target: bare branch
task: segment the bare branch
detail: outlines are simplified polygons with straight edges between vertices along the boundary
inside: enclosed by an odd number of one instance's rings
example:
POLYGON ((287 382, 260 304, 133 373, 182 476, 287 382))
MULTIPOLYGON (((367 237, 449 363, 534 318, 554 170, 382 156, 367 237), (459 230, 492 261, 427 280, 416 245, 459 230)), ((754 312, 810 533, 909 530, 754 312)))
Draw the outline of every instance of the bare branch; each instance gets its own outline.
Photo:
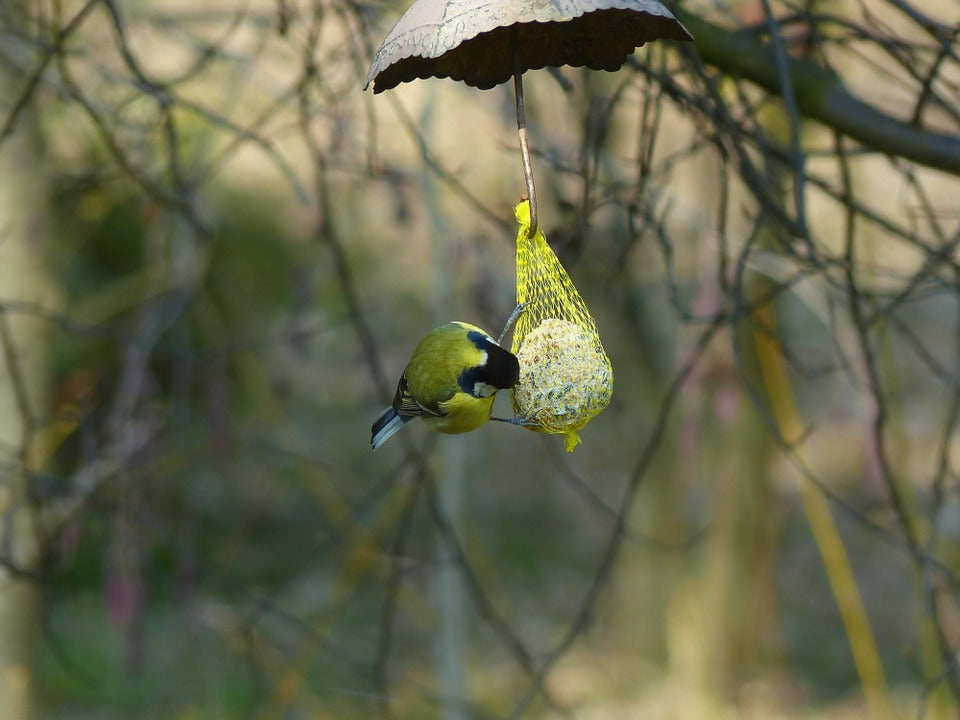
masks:
MULTIPOLYGON (((941 133, 896 119, 855 97, 836 74, 817 65, 809 60, 788 57, 785 62, 800 112, 856 140, 873 151, 896 156, 960 176, 960 137, 941 133)), ((725 29, 686 11, 678 10, 678 16, 694 36, 696 49, 705 62, 725 74, 746 79, 775 94, 782 91, 774 45, 758 41, 753 34, 725 29)))

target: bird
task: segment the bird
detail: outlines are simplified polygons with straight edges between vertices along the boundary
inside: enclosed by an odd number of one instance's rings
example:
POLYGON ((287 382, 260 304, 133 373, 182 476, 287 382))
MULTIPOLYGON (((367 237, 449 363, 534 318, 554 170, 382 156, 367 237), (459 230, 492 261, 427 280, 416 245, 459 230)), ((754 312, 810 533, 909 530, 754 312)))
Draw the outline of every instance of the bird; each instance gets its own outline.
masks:
POLYGON ((451 434, 468 432, 478 428, 490 419, 495 395, 498 390, 512 388, 519 380, 519 363, 515 355, 504 348, 481 328, 466 322, 452 321, 433 330, 420 341, 399 381, 392 405, 384 410, 371 428, 371 447, 377 449, 410 420, 420 416, 433 431, 451 434))

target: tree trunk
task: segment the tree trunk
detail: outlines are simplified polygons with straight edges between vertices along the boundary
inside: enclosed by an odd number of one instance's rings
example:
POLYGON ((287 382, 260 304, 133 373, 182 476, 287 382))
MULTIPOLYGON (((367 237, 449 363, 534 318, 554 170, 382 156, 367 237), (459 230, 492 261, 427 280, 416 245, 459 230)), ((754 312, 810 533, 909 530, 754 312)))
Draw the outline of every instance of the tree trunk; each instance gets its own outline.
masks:
MULTIPOLYGON (((0 629, 0 705, 4 719, 17 720, 31 717, 34 655, 39 625, 39 591, 34 581, 18 572, 35 570, 38 546, 33 531, 27 492, 37 445, 38 419, 44 415, 44 380, 46 373, 46 322, 24 310, 31 305, 51 306, 42 250, 44 235, 43 196, 36 171, 38 158, 35 128, 27 112, 20 117, 15 131, 0 146, 0 346, 0 629)), ((22 92, 23 80, 0 67, 0 98, 10 99, 22 92)), ((0 25, 8 26, 21 17, 22 3, 5 4, 0 10, 0 25)), ((0 101, 0 118, 5 122, 12 108, 0 101)))

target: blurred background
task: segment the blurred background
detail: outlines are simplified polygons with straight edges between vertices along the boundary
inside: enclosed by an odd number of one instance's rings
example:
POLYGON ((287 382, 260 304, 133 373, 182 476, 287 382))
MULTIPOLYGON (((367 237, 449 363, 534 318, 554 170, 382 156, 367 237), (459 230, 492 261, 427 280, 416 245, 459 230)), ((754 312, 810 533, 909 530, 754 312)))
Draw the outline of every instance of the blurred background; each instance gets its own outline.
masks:
MULTIPOLYGON (((561 439, 494 422, 464 437, 435 436, 415 422, 373 454, 369 432, 419 338, 454 317, 497 332, 514 305, 514 206, 523 192, 511 85, 480 91, 449 80, 419 80, 375 96, 361 87, 376 49, 406 3, 290 0, 4 0, 0 12, 0 703, 5 718, 829 718, 955 718, 960 708, 958 570, 960 566, 960 68, 957 2, 694 0, 670 5, 696 41, 648 43, 617 74, 573 68, 526 73, 527 116, 540 198, 541 225, 595 317, 616 375, 613 403, 581 432, 583 444, 567 455, 561 439)), ((509 397, 498 398, 495 414, 509 415, 509 397)))

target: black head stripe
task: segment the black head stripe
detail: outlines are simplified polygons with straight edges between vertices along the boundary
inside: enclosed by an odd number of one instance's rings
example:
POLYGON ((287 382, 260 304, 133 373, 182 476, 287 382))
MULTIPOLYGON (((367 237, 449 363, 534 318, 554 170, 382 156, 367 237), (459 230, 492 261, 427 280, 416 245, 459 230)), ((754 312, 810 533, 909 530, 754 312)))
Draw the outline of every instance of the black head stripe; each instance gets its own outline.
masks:
POLYGON ((490 386, 497 389, 507 389, 513 387, 519 379, 519 364, 517 359, 513 354, 485 338, 486 345, 482 348, 488 354, 485 364, 470 368, 461 373, 458 379, 458 385, 463 391, 475 396, 479 395, 477 389, 484 385, 490 386))
POLYGON ((467 332, 467 337, 478 349, 486 351, 490 345, 494 344, 488 336, 475 330, 472 330, 467 332))
POLYGON ((475 366, 462 372, 458 378, 458 385, 463 392, 476 396, 478 396, 476 390, 478 386, 484 382, 485 366, 475 366))
POLYGON ((486 367, 487 374, 485 380, 489 384, 500 389, 512 388, 517 382, 519 378, 519 363, 517 357, 507 350, 492 342, 488 352, 486 367))

